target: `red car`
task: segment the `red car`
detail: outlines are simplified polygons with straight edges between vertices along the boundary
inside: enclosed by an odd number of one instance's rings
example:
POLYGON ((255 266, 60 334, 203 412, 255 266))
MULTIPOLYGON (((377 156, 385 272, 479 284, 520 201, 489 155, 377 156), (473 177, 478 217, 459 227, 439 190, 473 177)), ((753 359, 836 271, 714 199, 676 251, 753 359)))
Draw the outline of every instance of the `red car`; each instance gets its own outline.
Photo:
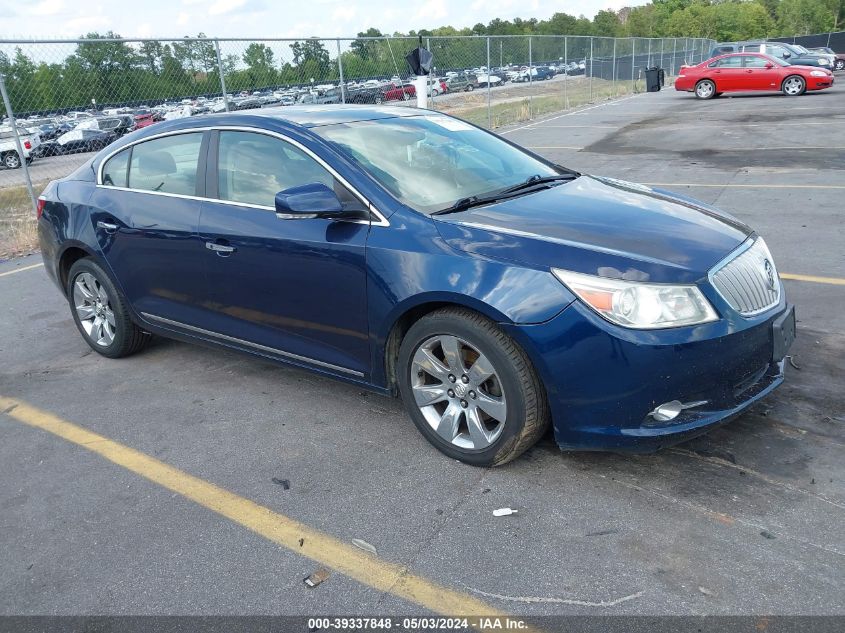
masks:
POLYGON ((408 100, 415 96, 416 92, 413 84, 402 84, 397 86, 396 84, 390 84, 384 88, 382 95, 384 101, 397 100, 408 100))
POLYGON ((765 91, 779 91, 788 96, 798 96, 809 90, 821 90, 832 86, 834 82, 833 72, 822 68, 806 66, 789 65, 782 60, 767 55, 754 53, 736 53, 717 56, 695 66, 682 66, 675 82, 675 90, 693 92, 699 99, 709 99, 726 92, 765 91))
POLYGON ((147 126, 151 125, 155 122, 153 114, 140 114, 134 115, 135 125, 135 129, 140 129, 147 126))

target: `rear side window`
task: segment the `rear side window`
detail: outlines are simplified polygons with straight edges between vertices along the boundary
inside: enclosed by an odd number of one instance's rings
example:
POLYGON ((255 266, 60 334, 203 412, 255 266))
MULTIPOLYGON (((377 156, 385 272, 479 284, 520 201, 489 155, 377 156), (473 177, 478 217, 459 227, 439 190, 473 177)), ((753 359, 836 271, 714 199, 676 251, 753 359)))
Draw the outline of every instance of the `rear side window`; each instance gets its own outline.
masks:
POLYGON ((741 67, 742 63, 742 57, 738 55, 733 55, 721 59, 711 65, 721 68, 736 68, 741 67))
POLYGON ((123 187, 127 187, 128 165, 130 153, 131 149, 127 149, 120 152, 108 160, 103 167, 102 176, 102 184, 112 186, 123 187))
POLYGON ((196 195, 197 171, 203 132, 180 134, 147 141, 133 146, 128 181, 129 188, 138 190, 189 195, 196 195))
POLYGON ((280 139, 261 134, 248 132, 220 131, 219 140, 218 163, 218 194, 220 199, 249 204, 273 207, 276 193, 289 188, 310 183, 322 183, 333 189, 334 177, 311 157, 296 147, 280 139))

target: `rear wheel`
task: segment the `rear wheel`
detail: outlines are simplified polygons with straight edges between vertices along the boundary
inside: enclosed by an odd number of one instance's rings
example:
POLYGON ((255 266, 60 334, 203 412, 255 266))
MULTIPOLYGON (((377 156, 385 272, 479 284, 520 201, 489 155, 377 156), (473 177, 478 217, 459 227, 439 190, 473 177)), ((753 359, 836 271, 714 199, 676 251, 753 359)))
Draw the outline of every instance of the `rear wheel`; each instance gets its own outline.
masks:
POLYGON ((802 76, 792 75, 785 79, 782 84, 782 92, 788 96, 798 96, 804 93, 806 89, 806 83, 802 76))
POLYGON ((544 389, 525 352, 493 322, 467 309, 454 308, 437 311, 417 321, 402 341, 397 368, 397 377, 403 401, 414 423, 429 442, 446 455, 472 465, 487 466, 503 464, 519 456, 540 438, 550 422, 544 389))
POLYGON ((700 80, 695 87, 695 94, 697 98, 704 99, 710 99, 714 97, 716 93, 716 88, 714 82, 710 80, 700 80))
POLYGON ((14 150, 3 155, 2 160, 4 167, 11 169, 18 169, 21 165, 21 161, 19 155, 14 150))
POLYGON ((68 278, 67 295, 74 320, 84 339, 93 350, 106 357, 117 358, 135 353, 146 345, 150 337, 145 333, 132 321, 124 299, 100 266, 90 258, 84 258, 75 262, 69 271, 68 278))
POLYGON ((466 87, 466 91, 469 92, 473 91, 474 87, 472 84, 470 84, 466 87))

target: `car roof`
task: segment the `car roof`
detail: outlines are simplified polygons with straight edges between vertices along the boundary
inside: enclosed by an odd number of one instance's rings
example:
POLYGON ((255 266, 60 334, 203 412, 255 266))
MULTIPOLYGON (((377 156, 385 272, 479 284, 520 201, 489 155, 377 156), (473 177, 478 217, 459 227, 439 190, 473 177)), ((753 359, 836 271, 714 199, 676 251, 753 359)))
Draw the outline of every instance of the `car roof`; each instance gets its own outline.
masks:
POLYGON ((264 108, 257 111, 248 111, 252 115, 261 116, 291 123, 308 128, 359 121, 363 121, 422 115, 422 112, 414 108, 405 108, 394 106, 372 106, 332 104, 325 105, 295 106, 287 106, 264 108))

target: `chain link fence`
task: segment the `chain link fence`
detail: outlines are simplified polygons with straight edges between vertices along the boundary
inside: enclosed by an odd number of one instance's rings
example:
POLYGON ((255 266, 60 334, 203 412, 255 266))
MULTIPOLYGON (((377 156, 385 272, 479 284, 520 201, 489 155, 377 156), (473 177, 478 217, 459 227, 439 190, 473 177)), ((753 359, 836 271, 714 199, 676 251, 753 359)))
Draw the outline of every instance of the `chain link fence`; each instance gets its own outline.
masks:
MULTIPOLYGON (((323 39, 217 39, 200 37, 171 39, 0 40, 0 85, 4 99, 5 118, 0 126, 0 259, 36 248, 34 213, 36 198, 50 180, 65 177, 97 151, 129 132, 164 120, 219 112, 305 104, 382 104, 400 107, 417 105, 415 91, 404 56, 419 44, 417 38, 392 37, 323 39)), ((433 52, 435 67, 427 87, 426 106, 491 129, 644 90, 644 70, 655 65, 665 69, 669 85, 682 64, 698 63, 707 57, 713 41, 688 38, 607 38, 580 36, 458 36, 423 38, 423 44, 433 52)))

